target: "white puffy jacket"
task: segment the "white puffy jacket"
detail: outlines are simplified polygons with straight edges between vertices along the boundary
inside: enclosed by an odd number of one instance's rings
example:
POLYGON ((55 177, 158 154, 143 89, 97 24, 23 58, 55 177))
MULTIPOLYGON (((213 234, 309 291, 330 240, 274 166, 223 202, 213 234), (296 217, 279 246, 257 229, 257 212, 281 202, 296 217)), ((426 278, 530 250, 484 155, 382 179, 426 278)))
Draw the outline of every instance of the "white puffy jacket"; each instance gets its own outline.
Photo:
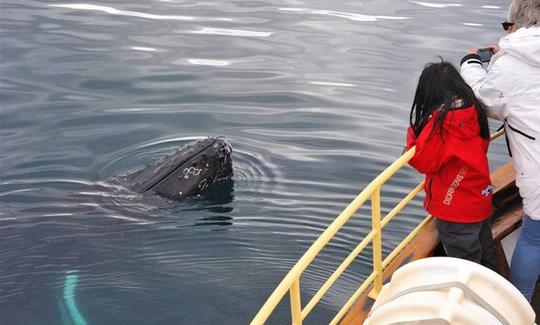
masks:
POLYGON ((540 26, 535 26, 527 28, 522 28, 502 38, 499 43, 500 51, 494 55, 486 71, 483 67, 477 55, 469 55, 463 58, 461 66, 461 74, 474 91, 476 95, 486 106, 488 116, 505 122, 505 127, 516 171, 516 183, 522 196, 525 213, 534 219, 540 220, 540 26))

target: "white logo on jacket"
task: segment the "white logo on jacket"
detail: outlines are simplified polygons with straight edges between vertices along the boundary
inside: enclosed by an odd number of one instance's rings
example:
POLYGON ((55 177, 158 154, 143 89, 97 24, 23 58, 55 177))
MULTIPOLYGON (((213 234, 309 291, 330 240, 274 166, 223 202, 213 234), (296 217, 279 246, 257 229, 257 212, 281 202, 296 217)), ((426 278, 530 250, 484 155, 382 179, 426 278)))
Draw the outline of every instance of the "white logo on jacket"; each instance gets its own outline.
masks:
POLYGON ((462 180, 463 180, 469 169, 468 167, 462 167, 456 176, 448 189, 443 202, 444 204, 449 206, 452 202, 453 196, 457 188, 460 184, 462 180))

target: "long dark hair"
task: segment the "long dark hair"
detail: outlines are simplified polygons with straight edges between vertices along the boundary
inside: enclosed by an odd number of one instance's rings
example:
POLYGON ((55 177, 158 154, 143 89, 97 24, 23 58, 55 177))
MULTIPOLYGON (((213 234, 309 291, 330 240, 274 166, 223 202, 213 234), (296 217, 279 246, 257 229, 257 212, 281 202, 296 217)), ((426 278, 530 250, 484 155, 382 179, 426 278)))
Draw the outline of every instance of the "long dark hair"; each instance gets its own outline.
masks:
POLYGON ((441 59, 441 62, 428 63, 423 70, 418 83, 410 113, 410 124, 417 136, 420 134, 432 114, 435 110, 439 110, 434 125, 433 131, 442 134, 442 125, 449 111, 454 109, 454 101, 460 98, 463 102, 462 107, 468 107, 475 104, 477 116, 480 129, 480 136, 485 139, 489 139, 489 127, 485 111, 484 106, 476 97, 473 91, 453 65, 441 59))

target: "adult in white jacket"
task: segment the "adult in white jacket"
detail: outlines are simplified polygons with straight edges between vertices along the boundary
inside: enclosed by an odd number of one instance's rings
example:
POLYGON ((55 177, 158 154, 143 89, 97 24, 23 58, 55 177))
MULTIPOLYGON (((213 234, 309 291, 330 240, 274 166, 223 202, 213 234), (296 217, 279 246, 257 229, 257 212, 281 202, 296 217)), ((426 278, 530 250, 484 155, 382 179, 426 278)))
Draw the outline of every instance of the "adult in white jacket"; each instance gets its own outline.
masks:
POLYGON ((483 66, 477 50, 470 50, 468 55, 463 58, 461 65, 461 74, 474 91, 477 97, 485 104, 488 116, 504 122, 510 150, 516 171, 516 183, 522 196, 525 215, 523 221, 522 233, 519 239, 511 263, 511 280, 530 301, 540 273, 540 0, 514 0, 509 7, 508 21, 502 24, 509 33, 499 41, 499 48, 493 47, 495 52, 486 70, 483 66))

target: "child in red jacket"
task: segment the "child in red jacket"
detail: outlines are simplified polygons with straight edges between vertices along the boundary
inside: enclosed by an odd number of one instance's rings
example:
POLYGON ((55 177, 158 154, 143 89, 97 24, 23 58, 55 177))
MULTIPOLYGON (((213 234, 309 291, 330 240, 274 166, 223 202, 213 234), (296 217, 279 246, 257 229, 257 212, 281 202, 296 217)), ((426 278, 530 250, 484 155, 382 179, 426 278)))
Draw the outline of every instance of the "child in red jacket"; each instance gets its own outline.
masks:
POLYGON ((462 258, 482 264, 497 271, 496 253, 494 248, 490 223, 490 217, 492 213, 492 187, 489 174, 488 160, 486 155, 489 143, 489 129, 486 114, 481 103, 459 73, 449 62, 427 64, 420 76, 410 115, 410 126, 407 132, 407 150, 416 144, 415 156, 408 163, 422 173, 426 174, 424 207, 436 220, 439 237, 448 256, 462 258))

